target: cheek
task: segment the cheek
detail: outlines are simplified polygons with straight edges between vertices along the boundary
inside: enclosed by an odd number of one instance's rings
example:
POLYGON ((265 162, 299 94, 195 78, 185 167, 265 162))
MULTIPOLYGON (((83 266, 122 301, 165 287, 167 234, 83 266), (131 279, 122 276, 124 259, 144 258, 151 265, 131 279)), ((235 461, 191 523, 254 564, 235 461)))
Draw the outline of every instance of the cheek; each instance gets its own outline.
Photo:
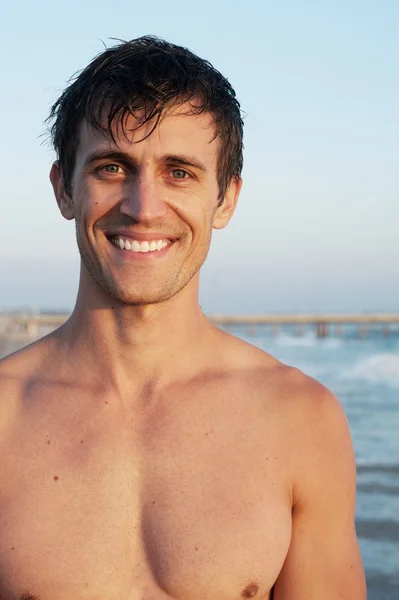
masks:
POLYGON ((209 237, 209 231, 211 230, 212 222, 212 211, 203 206, 200 199, 194 198, 190 198, 190 202, 184 205, 174 206, 173 209, 174 213, 184 222, 191 232, 191 236, 193 241, 209 237))
POLYGON ((192 228, 196 229, 205 227, 212 222, 214 213, 218 204, 217 195, 217 189, 212 187, 207 187, 206 189, 194 190, 185 190, 182 194, 171 196, 165 195, 164 200, 177 215, 189 224, 192 228))
POLYGON ((76 196, 77 204, 79 207, 79 215, 88 221, 91 222, 98 219, 104 215, 120 201, 123 197, 123 190, 122 185, 102 186, 98 186, 86 183, 80 186, 76 191, 76 196))

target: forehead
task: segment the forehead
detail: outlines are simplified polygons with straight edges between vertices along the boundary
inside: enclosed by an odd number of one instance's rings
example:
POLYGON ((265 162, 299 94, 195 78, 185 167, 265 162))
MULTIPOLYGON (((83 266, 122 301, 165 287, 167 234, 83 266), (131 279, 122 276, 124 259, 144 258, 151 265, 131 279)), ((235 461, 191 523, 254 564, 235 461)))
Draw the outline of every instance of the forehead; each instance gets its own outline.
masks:
POLYGON ((194 114, 188 105, 169 108, 163 115, 158 125, 153 129, 156 122, 154 119, 143 124, 143 113, 128 116, 123 123, 123 128, 116 122, 113 127, 111 136, 93 128, 85 120, 80 124, 79 145, 77 156, 78 161, 94 151, 107 148, 116 148, 135 156, 144 155, 148 157, 152 154, 185 154, 196 155, 211 167, 216 162, 219 148, 219 140, 215 135, 215 121, 210 113, 194 114))

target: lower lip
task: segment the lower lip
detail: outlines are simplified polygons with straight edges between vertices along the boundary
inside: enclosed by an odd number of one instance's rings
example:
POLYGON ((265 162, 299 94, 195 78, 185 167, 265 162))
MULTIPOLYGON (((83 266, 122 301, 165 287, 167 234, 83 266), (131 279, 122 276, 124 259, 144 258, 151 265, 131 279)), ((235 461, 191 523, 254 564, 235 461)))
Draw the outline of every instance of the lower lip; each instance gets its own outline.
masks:
POLYGON ((138 261, 155 260, 164 256, 165 256, 175 242, 172 242, 160 250, 151 251, 145 252, 136 252, 129 250, 121 249, 111 242, 110 242, 115 251, 122 257, 128 260, 138 261))

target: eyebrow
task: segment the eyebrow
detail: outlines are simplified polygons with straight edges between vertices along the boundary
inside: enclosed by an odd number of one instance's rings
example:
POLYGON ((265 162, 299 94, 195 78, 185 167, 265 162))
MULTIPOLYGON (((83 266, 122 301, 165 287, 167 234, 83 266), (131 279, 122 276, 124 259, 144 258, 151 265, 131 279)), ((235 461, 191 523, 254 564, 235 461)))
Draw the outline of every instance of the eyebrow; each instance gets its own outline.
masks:
POLYGON ((104 149, 102 150, 98 150, 91 153, 87 156, 84 162, 85 166, 87 166, 94 162, 105 159, 109 160, 113 160, 126 163, 133 164, 137 163, 127 154, 123 152, 114 150, 104 149))
MULTIPOLYGON (((87 156, 84 162, 85 166, 87 166, 94 162, 105 159, 118 161, 137 167, 137 161, 126 153, 121 151, 104 149, 102 150, 98 150, 91 153, 87 156)), ((172 163, 195 168, 203 172, 207 171, 205 164, 198 159, 196 157, 184 154, 170 154, 159 157, 159 161, 165 164, 169 164, 172 163)))
POLYGON ((175 163, 187 166, 193 167, 203 172, 207 172, 207 168, 204 163, 199 160, 195 157, 187 155, 181 154, 183 155, 167 155, 162 157, 162 162, 169 163, 175 163))

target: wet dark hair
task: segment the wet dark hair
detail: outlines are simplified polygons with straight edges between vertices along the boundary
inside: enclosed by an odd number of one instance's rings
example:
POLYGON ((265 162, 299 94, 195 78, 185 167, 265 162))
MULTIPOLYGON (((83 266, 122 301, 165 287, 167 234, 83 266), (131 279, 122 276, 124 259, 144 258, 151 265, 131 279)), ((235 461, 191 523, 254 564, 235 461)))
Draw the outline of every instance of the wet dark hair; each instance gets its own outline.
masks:
POLYGON ((234 90, 228 81, 207 61, 200 58, 187 49, 153 36, 145 36, 129 41, 123 41, 99 54, 85 69, 75 76, 72 81, 52 107, 47 122, 51 124, 51 138, 58 158, 66 192, 71 195, 71 183, 79 142, 79 126, 84 119, 90 126, 115 140, 113 130, 126 135, 126 126, 128 115, 144 111, 143 124, 155 118, 151 134, 171 105, 189 103, 194 114, 208 113, 212 115, 215 125, 214 137, 220 140, 218 167, 219 200, 222 200, 232 178, 240 178, 243 164, 243 123, 239 104, 234 90))

